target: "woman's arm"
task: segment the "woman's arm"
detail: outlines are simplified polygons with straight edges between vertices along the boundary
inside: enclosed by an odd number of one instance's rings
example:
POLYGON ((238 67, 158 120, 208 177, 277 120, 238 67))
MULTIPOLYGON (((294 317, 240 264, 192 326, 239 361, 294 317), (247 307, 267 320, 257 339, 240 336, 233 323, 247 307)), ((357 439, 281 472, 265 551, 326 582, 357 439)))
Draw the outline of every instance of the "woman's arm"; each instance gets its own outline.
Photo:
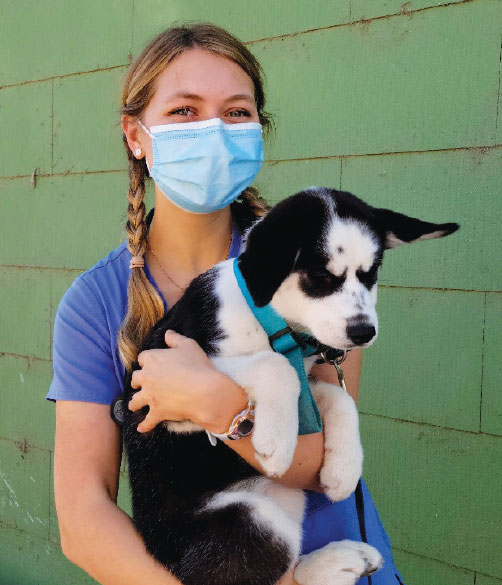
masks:
MULTIPOLYGON (((347 390, 357 404, 360 384, 362 361, 362 349, 354 349, 349 352, 345 361, 342 365, 342 367, 346 383, 347 390)), ((329 383, 339 385, 338 377, 335 366, 326 364, 316 365, 312 370, 312 374, 319 379, 329 383)))
MULTIPOLYGON (((162 420, 179 420, 190 419, 204 428, 216 433, 223 433, 228 427, 236 413, 245 408, 247 401, 246 393, 233 380, 216 370, 207 356, 195 341, 173 332, 167 331, 166 342, 171 349, 151 350, 143 352, 137 357, 142 369, 133 373, 132 387, 141 388, 128 405, 133 411, 147 405, 151 408, 148 415, 138 428, 142 432, 151 430, 162 420)), ((319 472, 323 462, 324 444, 322 433, 300 436, 291 466, 278 481, 289 487, 319 490, 319 472)), ((258 470, 263 471, 255 457, 255 453, 250 437, 236 441, 226 441, 227 445, 258 470)), ((344 365, 348 385, 357 393, 361 362, 358 350, 350 353, 344 365)), ((331 366, 319 366, 315 374, 329 382, 338 383, 335 368, 331 366)))
MULTIPOLYGON (((300 435, 291 466, 285 474, 275 480, 286 486, 317 491, 322 491, 319 484, 319 472, 323 462, 324 452, 324 442, 322 432, 308 435, 300 435)), ((343 370, 348 391, 356 403, 358 399, 362 360, 362 350, 358 349, 350 351, 343 365, 343 370)), ((256 468, 261 470, 260 465, 256 460, 254 450, 249 437, 238 441, 227 441, 226 444, 233 449, 242 457, 256 468)), ((312 372, 315 376, 323 381, 339 385, 338 376, 334 366, 327 364, 314 366, 312 372)))
POLYGON ((103 585, 180 585, 180 581, 173 576, 147 552, 142 539, 135 529, 132 520, 116 504, 121 453, 121 442, 119 430, 110 417, 108 405, 73 401, 56 401, 56 432, 54 466, 55 495, 62 550, 69 560, 80 567, 103 585))

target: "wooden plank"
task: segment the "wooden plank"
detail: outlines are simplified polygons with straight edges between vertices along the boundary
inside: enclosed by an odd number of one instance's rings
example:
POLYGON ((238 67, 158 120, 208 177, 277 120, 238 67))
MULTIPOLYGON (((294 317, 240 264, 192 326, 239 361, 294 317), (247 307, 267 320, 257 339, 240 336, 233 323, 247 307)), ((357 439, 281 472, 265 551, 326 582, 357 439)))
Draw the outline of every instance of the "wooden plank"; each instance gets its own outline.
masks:
POLYGON ((396 565, 401 573, 406 585, 422 585, 426 584, 443 585, 480 585, 476 581, 474 572, 462 569, 427 558, 416 555, 399 550, 394 549, 393 554, 396 565))
POLYGON ((54 405, 43 401, 52 377, 52 366, 49 361, 37 360, 15 356, 0 354, 0 367, 3 382, 0 388, 0 401, 2 405, 2 411, 0 432, 1 436, 20 443, 26 441, 31 445, 47 450, 53 448, 55 423, 54 410, 54 405))
POLYGON ((50 305, 50 275, 45 271, 30 269, 8 268, 0 268, 0 280, 3 284, 0 288, 0 321, 3 325, 0 329, 0 352, 11 353, 41 358, 46 360, 50 359, 51 312, 50 305))
POLYGON ((334 2, 326 2, 322 0, 316 0, 306 3, 301 0, 275 0, 271 2, 264 0, 241 0, 237 2, 230 0, 221 0, 209 3, 202 0, 192 0, 188 2, 181 0, 172 0, 168 2, 161 0, 135 0, 134 23, 134 54, 139 53, 150 40, 172 23, 189 21, 210 22, 227 29, 243 41, 247 41, 297 32, 350 21, 350 0, 338 0, 334 2), (156 14, 156 18, 152 18, 152 14, 156 14))
POLYGON ((117 505, 130 516, 132 517, 132 511, 131 492, 127 472, 121 472, 120 476, 118 497, 117 500, 117 505))
POLYGON ((50 543, 60 546, 60 535, 58 522, 57 513, 55 502, 54 479, 54 453, 52 450, 50 453, 51 486, 49 504, 49 532, 48 539, 50 543))
POLYGON ((393 545, 400 549, 472 571, 479 571, 502 579, 502 556, 500 552, 500 527, 502 520, 502 494, 499 471, 502 461, 502 437, 462 432, 418 424, 401 422, 369 415, 361 415, 362 433, 365 450, 365 475, 384 525, 388 530, 393 545))
POLYGON ((126 64, 131 47, 132 16, 133 0, 108 0, 105 9, 101 0, 88 0, 85 4, 74 0, 40 0, 36 2, 2 2, 2 16, 0 20, 0 85, 9 84, 107 67, 126 64))
POLYGON ((127 169, 127 159, 122 140, 122 132, 119 113, 122 85, 126 71, 125 67, 108 71, 104 71, 54 80, 54 126, 53 130, 54 152, 54 173, 127 169), (83 124, 83 112, 90 118, 83 124))
MULTIPOLYGON (((128 176, 125 172, 48 177, 39 179, 35 191, 25 179, 0 180, 0 192, 5 220, 4 227, 5 238, 0 249, 0 264, 9 265, 53 267, 76 270, 87 269, 126 239, 124 228, 127 215, 128 176), (54 229, 54 206, 57 206, 58 226, 54 229), (21 228, 24 236, 22 241, 16 236, 21 228)), ((153 185, 149 180, 146 202, 148 208, 152 203, 153 185)))
POLYGON ((2 558, 0 564, 0 584, 5 585, 57 585, 61 584, 68 585, 98 585, 95 581, 83 571, 65 558, 59 547, 25 532, 8 527, 0 524, 0 549, 2 553, 2 558))
POLYGON ((442 0, 438 1, 422 0, 412 0, 405 2, 401 0, 372 0, 370 3, 365 0, 352 0, 351 5, 351 20, 367 19, 394 14, 400 14, 405 15, 415 10, 434 7, 442 7, 452 5, 451 10, 456 9, 455 5, 466 0, 442 0))
POLYGON ((359 195, 369 203, 379 207, 386 207, 433 222, 456 221, 462 226, 459 232, 440 241, 426 242, 389 252, 386 256, 379 282, 396 285, 454 288, 473 290, 502 290, 502 274, 500 268, 500 258, 502 254, 502 241, 499 228, 502 223, 502 202, 500 196, 500 185, 502 181, 502 147, 485 150, 422 153, 387 156, 351 157, 344 160, 342 168, 342 188, 359 195))
POLYGON ((341 158, 319 159, 312 160, 290 161, 266 162, 263 166, 253 185, 259 189, 261 195, 273 204, 305 188, 315 185, 324 185, 338 188, 340 183, 341 158))
POLYGON ((49 452, 31 446, 25 442, 21 443, 0 439, 0 521, 4 523, 43 538, 48 538, 49 510, 49 489, 51 489, 49 478, 49 452))
POLYGON ((284 35, 290 35, 325 27, 345 25, 361 19, 375 18, 395 14, 405 14, 409 11, 455 3, 450 0, 413 0, 406 2, 399 0, 338 0, 334 2, 327 2, 323 0, 312 0, 307 3, 300 0, 276 0, 272 2, 265 0, 241 0, 237 2, 230 0, 220 0, 216 3, 209 3, 202 0, 193 0, 189 3, 179 0, 171 0, 168 4, 162 0, 135 0, 134 25, 134 52, 138 53, 149 40, 166 28, 171 22, 200 21, 209 21, 225 28, 242 40, 253 43, 257 40, 284 35), (151 14, 155 14, 158 18, 152 19, 151 14))
POLYGON ((379 337, 373 346, 364 352, 359 408, 363 412, 475 432, 479 431, 479 414, 482 361, 484 293, 447 292, 413 289, 381 288, 379 292, 378 308, 380 324, 379 337))
POLYGON ((502 436, 502 363, 501 358, 502 336, 502 294, 486 294, 485 332, 484 337, 483 362, 482 404, 481 413, 481 431, 502 436))
POLYGON ((472 145, 493 145, 498 92, 500 41, 498 1, 462 3, 453 9, 423 11, 412 15, 373 21, 369 24, 336 28, 293 37, 276 39, 253 45, 253 51, 264 66, 268 80, 269 110, 276 115, 277 140, 267 154, 268 159, 304 158, 343 154, 359 154, 451 148, 472 145))
POLYGON ((498 585, 502 584, 502 579, 499 579, 478 573, 477 572, 476 577, 475 585, 498 585))
POLYGON ((37 167, 39 173, 46 173, 51 172, 52 158, 51 116, 52 102, 52 81, 0 89, 0 111, 2 122, 3 147, 0 159, 0 176, 13 176, 26 175, 30 176, 37 167))

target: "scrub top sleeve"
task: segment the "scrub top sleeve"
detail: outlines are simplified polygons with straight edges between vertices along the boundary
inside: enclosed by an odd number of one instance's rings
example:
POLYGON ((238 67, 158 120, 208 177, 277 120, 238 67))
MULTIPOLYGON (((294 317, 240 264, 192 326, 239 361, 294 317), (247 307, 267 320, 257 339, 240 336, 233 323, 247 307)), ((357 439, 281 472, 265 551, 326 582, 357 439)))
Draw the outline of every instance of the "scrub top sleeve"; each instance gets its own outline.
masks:
POLYGON ((46 398, 50 400, 72 400, 110 404, 122 390, 116 371, 112 350, 111 334, 103 305, 99 302, 99 298, 83 278, 79 276, 65 293, 59 305, 55 319, 53 343, 53 366, 54 376, 46 398))

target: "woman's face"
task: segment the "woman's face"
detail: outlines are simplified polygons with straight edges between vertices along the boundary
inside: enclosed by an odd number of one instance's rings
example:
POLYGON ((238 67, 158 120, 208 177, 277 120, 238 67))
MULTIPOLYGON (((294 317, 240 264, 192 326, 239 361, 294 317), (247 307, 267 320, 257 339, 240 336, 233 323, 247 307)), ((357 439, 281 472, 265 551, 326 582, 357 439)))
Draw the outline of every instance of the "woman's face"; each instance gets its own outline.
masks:
MULTIPOLYGON (((243 69, 231 60, 198 48, 194 48, 186 51, 173 60, 159 76, 156 81, 154 94, 149 104, 141 117, 142 123, 148 128, 157 125, 198 121, 216 118, 220 118, 226 123, 259 122, 254 96, 254 87, 251 79, 243 69)), ((138 126, 137 142, 144 152, 150 165, 152 160, 152 147, 151 138, 138 126)))

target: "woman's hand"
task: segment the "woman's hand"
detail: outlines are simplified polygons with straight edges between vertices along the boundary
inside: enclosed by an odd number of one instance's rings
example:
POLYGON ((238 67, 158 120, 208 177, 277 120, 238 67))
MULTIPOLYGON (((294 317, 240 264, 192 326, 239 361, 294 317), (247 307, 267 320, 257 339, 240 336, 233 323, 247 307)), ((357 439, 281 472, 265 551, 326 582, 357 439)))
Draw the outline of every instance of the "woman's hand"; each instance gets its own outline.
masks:
MULTIPOLYGON (((169 348, 144 351, 137 357, 142 370, 134 371, 131 384, 135 388, 142 388, 133 397, 129 403, 129 408, 135 411, 147 405, 151 408, 138 429, 141 433, 152 429, 160 422, 166 420, 190 420, 207 430, 221 434, 227 430, 235 415, 247 406, 247 397, 243 389, 230 378, 218 371, 197 343, 193 340, 168 330, 164 337, 169 348)), ((290 487, 319 490, 319 473, 323 458, 323 433, 300 436, 293 460, 289 469, 278 481, 290 487)), ((259 471, 264 472, 256 459, 250 436, 237 441, 224 441, 228 446, 259 471)))
POLYGON ((190 420, 208 430, 219 433, 227 429, 235 413, 245 408, 247 401, 244 391, 229 378, 217 370, 197 342, 173 331, 167 330, 164 338, 169 349, 152 349, 140 353, 137 360, 142 369, 133 372, 131 383, 133 388, 142 388, 133 397, 129 403, 129 409, 135 411, 147 405, 150 409, 146 417, 138 427, 139 432, 151 431, 159 422, 166 420, 176 421, 190 420))

